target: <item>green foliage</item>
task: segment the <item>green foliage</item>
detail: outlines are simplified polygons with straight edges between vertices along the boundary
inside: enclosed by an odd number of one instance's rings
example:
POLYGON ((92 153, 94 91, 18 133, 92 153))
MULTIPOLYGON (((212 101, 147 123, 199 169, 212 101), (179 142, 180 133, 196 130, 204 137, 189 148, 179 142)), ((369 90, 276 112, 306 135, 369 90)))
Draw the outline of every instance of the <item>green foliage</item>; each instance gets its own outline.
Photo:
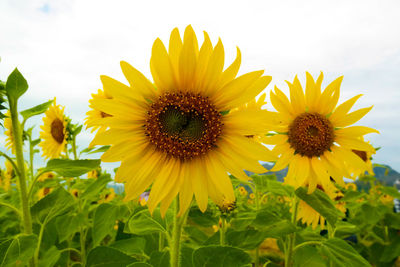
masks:
POLYGON ((231 247, 217 246, 206 246, 198 249, 193 252, 193 267, 228 267, 226 266, 234 267, 241 267, 244 265, 251 263, 251 259, 249 255, 244 251, 238 248, 231 247))
POLYGON ((91 250, 88 255, 87 260, 87 266, 90 267, 96 266, 97 267, 125 267, 137 261, 136 259, 116 249, 109 247, 100 246, 91 250))
POLYGON ((53 159, 48 161, 44 171, 53 171, 60 175, 60 176, 69 177, 74 177, 82 175, 92 170, 97 169, 100 165, 100 160, 79 160, 59 159, 53 159))
POLYGON ((31 117, 37 115, 39 115, 47 111, 47 110, 53 102, 53 100, 51 100, 46 102, 20 112, 20 113, 24 119, 25 120, 26 120, 31 117))
POLYGON ((38 239, 36 235, 32 235, 20 234, 11 239, 5 241, 0 243, 0 266, 5 267, 25 266, 32 257, 35 251, 37 244, 38 239))
POLYGON ((26 92, 28 88, 28 84, 24 77, 22 75, 18 70, 17 67, 9 76, 6 83, 6 86, 5 86, 10 106, 12 106, 16 104, 18 99, 26 92))

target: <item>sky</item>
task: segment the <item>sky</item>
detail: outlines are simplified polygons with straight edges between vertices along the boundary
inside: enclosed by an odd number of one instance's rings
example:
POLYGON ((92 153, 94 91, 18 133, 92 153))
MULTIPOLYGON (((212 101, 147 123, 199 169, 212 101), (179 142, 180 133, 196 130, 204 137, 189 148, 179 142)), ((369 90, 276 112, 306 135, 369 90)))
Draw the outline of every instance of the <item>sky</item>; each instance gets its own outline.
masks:
MULTIPOLYGON (((167 44, 170 32, 177 26, 182 34, 186 26, 191 24, 201 41, 203 30, 208 32, 214 44, 221 38, 225 48, 226 66, 236 57, 236 45, 242 50, 242 60, 240 74, 264 68, 265 74, 274 77, 265 91, 269 92, 275 85, 285 92, 289 92, 285 80, 292 81, 296 74, 305 85, 305 71, 309 71, 315 78, 323 70, 325 86, 338 77, 344 75, 339 103, 358 94, 364 94, 354 108, 374 106, 371 112, 356 124, 377 128, 381 134, 370 134, 365 137, 376 147, 382 147, 373 158, 375 163, 387 164, 400 172, 400 104, 400 1, 266 1, 208 1, 120 1, 14 0, 0 0, 0 79, 4 81, 14 68, 18 68, 28 81, 29 89, 20 100, 20 110, 28 108, 57 97, 57 103, 66 106, 65 112, 73 121, 82 123, 88 110, 90 95, 102 87, 99 76, 104 74, 126 83, 119 64, 121 60, 127 61, 151 79, 149 64, 152 44, 158 36, 167 44)), ((94 136, 85 130, 78 138, 78 144, 82 150, 94 136)), ((28 126, 41 124, 41 116, 28 122, 28 126)), ((4 135, 0 133, 0 148, 3 152, 4 135)), ((39 129, 36 125, 36 136, 39 129)))

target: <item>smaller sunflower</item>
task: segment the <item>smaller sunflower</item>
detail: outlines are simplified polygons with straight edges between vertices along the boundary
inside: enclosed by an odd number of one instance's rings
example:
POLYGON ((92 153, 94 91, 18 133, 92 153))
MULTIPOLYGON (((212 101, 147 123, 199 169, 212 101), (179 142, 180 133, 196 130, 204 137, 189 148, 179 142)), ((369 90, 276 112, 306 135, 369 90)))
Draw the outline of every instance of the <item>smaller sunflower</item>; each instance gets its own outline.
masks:
POLYGON ((116 196, 115 192, 113 188, 109 188, 108 192, 105 193, 102 199, 99 200, 98 203, 107 203, 113 200, 116 196))
MULTIPOLYGON (((348 166, 348 170, 351 175, 351 178, 355 179, 356 178, 365 174, 365 171, 367 171, 370 175, 374 175, 372 161, 371 163, 372 155, 375 154, 375 151, 371 152, 372 151, 365 151, 353 149, 352 152, 353 152, 358 156, 365 162, 367 166, 366 170, 357 170, 358 169, 353 167, 352 165, 348 166)), ((359 140, 364 142, 364 138, 362 136, 359 140)), ((366 142, 369 144, 370 144, 370 142, 366 142)))
POLYGON ((11 149, 12 154, 16 155, 15 154, 15 145, 13 133, 12 129, 12 125, 11 114, 9 110, 5 113, 6 117, 4 120, 4 125, 5 129, 6 129, 4 133, 7 136, 6 141, 6 145, 5 143, 6 148, 10 150, 11 149))
POLYGON ((245 196, 246 196, 248 192, 247 191, 242 185, 241 187, 240 185, 239 190, 240 195, 245 196))
POLYGON ((37 194, 39 200, 43 198, 53 191, 53 188, 48 187, 44 187, 40 189, 37 194))
POLYGON ((351 182, 347 183, 345 186, 345 189, 351 191, 357 191, 357 185, 354 183, 349 183, 351 182))
MULTIPOLYGON (((325 229, 325 218, 322 216, 304 201, 300 200, 298 207, 297 215, 297 219, 303 221, 301 222, 309 226, 311 225, 312 229, 316 229, 319 224, 321 229, 325 229)), ((331 182, 325 189, 322 185, 318 184, 316 190, 320 190, 329 196, 332 200, 336 201, 343 197, 343 195, 331 182)), ((343 213, 345 212, 345 208, 342 202, 337 202, 335 206, 339 210, 343 213)))
POLYGON ((85 120, 86 127, 87 129, 92 128, 91 131, 93 134, 97 129, 99 134, 103 132, 108 128, 106 122, 103 118, 112 117, 112 115, 106 113, 98 109, 93 106, 93 102, 100 99, 113 99, 108 91, 99 89, 97 94, 92 94, 92 98, 89 102, 89 107, 92 109, 86 113, 87 116, 85 120))
POLYGON ((46 158, 58 158, 61 154, 66 149, 67 141, 67 121, 64 114, 64 107, 56 104, 56 99, 54 99, 53 105, 47 110, 43 119, 44 125, 40 126, 41 130, 40 134, 41 142, 39 145, 43 151, 43 156, 46 158))
POLYGON ((87 173, 87 178, 90 179, 97 179, 99 175, 99 172, 97 170, 93 170, 87 173))
POLYGON ((11 187, 11 181, 12 179, 15 175, 13 167, 11 163, 7 160, 5 162, 6 171, 2 172, 3 183, 2 181, 2 187, 5 191, 9 191, 11 187))
POLYGON ((43 181, 54 178, 55 176, 56 175, 52 172, 45 172, 47 173, 42 173, 44 174, 40 175, 37 181, 43 181))

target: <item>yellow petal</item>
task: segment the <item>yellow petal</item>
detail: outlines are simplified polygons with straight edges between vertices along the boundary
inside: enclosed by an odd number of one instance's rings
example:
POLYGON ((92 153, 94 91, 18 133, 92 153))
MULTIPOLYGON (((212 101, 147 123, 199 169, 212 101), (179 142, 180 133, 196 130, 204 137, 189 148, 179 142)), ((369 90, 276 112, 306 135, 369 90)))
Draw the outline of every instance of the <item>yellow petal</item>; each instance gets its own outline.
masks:
POLYGON ((316 105, 321 93, 320 92, 320 88, 318 88, 313 78, 310 73, 306 72, 306 88, 305 93, 306 101, 306 105, 308 108, 310 112, 314 112, 316 109, 316 105))
POLYGON ((129 64, 125 61, 121 61, 120 65, 125 76, 132 88, 137 91, 145 98, 153 99, 155 95, 155 89, 153 85, 144 75, 129 64))
POLYGON ((217 85, 220 79, 224 65, 224 48, 222 43, 220 39, 219 40, 212 53, 208 61, 208 65, 205 71, 201 85, 200 85, 205 95, 211 95, 215 93, 217 89, 217 85))
POLYGON ((182 46, 183 45, 182 40, 180 36, 178 28, 174 28, 170 35, 169 48, 168 53, 169 51, 170 60, 176 74, 180 73, 179 72, 179 57, 181 52, 182 46))
POLYGON ((272 161, 276 160, 276 156, 267 148, 261 144, 246 137, 242 136, 229 136, 228 139, 232 146, 239 149, 243 151, 243 156, 244 155, 248 154, 248 158, 249 157, 264 161, 272 161))
POLYGON ((351 108, 355 103, 362 95, 360 94, 346 101, 340 105, 334 110, 332 114, 329 118, 332 122, 333 121, 340 119, 346 115, 351 108))
POLYGON ((180 54, 179 61, 179 70, 180 86, 180 90, 184 91, 191 90, 193 86, 193 82, 197 63, 197 57, 198 51, 196 50, 198 45, 196 37, 194 32, 192 28, 188 26, 185 31, 184 38, 183 46, 180 54))
POLYGON ((262 138, 262 142, 265 144, 274 145, 278 145, 286 143, 288 140, 288 135, 278 134, 277 134, 270 136, 266 136, 262 138))
POLYGON ((116 98, 125 99, 130 100, 134 102, 141 98, 139 91, 135 91, 131 88, 120 82, 114 79, 104 75, 101 75, 100 78, 103 85, 103 87, 105 91, 109 91, 112 96, 116 98))
POLYGON ((202 92, 202 87, 204 83, 206 73, 208 66, 209 60, 213 51, 213 47, 207 32, 204 32, 204 41, 200 49, 200 51, 198 57, 196 69, 194 82, 195 84, 193 90, 196 90, 196 92, 202 92))
POLYGON ((229 82, 235 78, 239 70, 241 63, 241 53, 239 48, 237 46, 237 54, 236 58, 232 64, 224 71, 223 71, 219 85, 219 87, 222 87, 229 82))
POLYGON ((205 164, 207 168, 209 175, 207 176, 209 180, 212 180, 219 192, 220 192, 225 196, 228 201, 234 201, 235 199, 233 187, 229 177, 224 167, 220 162, 214 153, 213 153, 207 157, 205 157, 205 164))
POLYGON ((345 149, 341 147, 336 147, 336 146, 332 148, 332 152, 334 153, 343 160, 345 161, 352 166, 353 166, 358 169, 363 170, 367 170, 368 168, 367 164, 358 156, 356 154, 349 150, 345 149))
POLYGON ((354 138, 343 137, 341 136, 342 137, 337 137, 336 136, 335 141, 343 147, 349 149, 353 149, 357 150, 370 152, 375 153, 375 149, 371 145, 364 141, 354 138))
POLYGON ((196 160, 192 163, 191 170, 197 170, 193 172, 192 177, 192 188, 194 192, 195 197, 200 210, 203 212, 207 209, 208 203, 208 192, 207 181, 206 181, 208 173, 206 171, 206 167, 200 160, 196 160))
POLYGON ((372 128, 367 127, 363 126, 352 126, 350 127, 344 128, 336 130, 335 132, 335 136, 340 137, 360 137, 366 134, 373 133, 378 133, 379 135, 379 131, 372 128))
POLYGON ((319 106, 320 110, 319 110, 321 114, 326 115, 332 113, 332 112, 338 101, 340 94, 340 89, 341 83, 343 79, 343 75, 329 84, 323 92, 319 100, 319 106))
POLYGON ((335 127, 345 127, 352 124, 356 123, 358 121, 363 117, 371 110, 373 106, 372 106, 368 108, 363 108, 355 111, 348 114, 343 117, 336 119, 335 120, 331 119, 332 122, 335 127))
POLYGON ((183 164, 182 171, 183 180, 179 194, 180 208, 178 215, 179 216, 183 215, 190 206, 191 203, 193 198, 193 191, 191 181, 191 174, 192 170, 190 170, 187 166, 183 164))
POLYGON ((170 60, 170 58, 162 41, 158 37, 153 45, 151 58, 150 62, 152 75, 156 85, 158 89, 162 92, 168 91, 172 91, 177 89, 177 84, 175 74, 172 66, 170 60))
POLYGON ((280 157, 276 162, 274 166, 271 170, 272 171, 278 171, 283 169, 289 165, 293 159, 294 158, 294 154, 289 151, 284 153, 283 153, 280 157))
POLYGON ((289 86, 290 92, 290 98, 291 104, 296 115, 303 113, 306 111, 305 98, 303 90, 299 80, 297 76, 295 76, 293 83, 287 82, 289 86))

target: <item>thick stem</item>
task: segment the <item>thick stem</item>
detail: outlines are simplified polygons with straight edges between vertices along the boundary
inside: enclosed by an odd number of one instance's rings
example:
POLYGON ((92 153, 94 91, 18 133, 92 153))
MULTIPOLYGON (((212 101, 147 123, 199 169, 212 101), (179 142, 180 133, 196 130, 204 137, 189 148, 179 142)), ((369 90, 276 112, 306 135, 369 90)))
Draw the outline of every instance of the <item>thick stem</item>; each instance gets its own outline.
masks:
POLYGON ((18 116, 17 103, 10 103, 10 108, 14 141, 16 154, 17 162, 19 173, 19 177, 20 195, 21 199, 24 228, 26 234, 32 234, 32 224, 28 198, 27 192, 26 175, 24 158, 23 153, 22 131, 20 127, 20 122, 19 124, 18 116))
POLYGON ((72 149, 74 157, 74 160, 77 160, 78 158, 76 150, 76 135, 73 136, 72 145, 72 149))
POLYGON ((225 241, 226 227, 226 220, 222 215, 220 219, 221 219, 220 236, 220 245, 223 246, 225 245, 225 241))
MULTIPOLYGON (((293 266, 292 265, 292 259, 294 248, 295 243, 296 235, 295 233, 291 233, 290 235, 289 233, 288 240, 287 249, 285 252, 285 267, 293 266)), ((297 196, 294 196, 292 203, 293 210, 291 219, 292 223, 296 225, 297 221, 297 216, 298 204, 299 202, 297 196)))
POLYGON ((178 196, 175 200, 173 228, 171 241, 170 248, 170 263, 171 267, 179 267, 180 265, 180 245, 181 241, 182 227, 186 219, 188 212, 187 212, 179 217, 177 216, 179 211, 179 201, 178 196))

